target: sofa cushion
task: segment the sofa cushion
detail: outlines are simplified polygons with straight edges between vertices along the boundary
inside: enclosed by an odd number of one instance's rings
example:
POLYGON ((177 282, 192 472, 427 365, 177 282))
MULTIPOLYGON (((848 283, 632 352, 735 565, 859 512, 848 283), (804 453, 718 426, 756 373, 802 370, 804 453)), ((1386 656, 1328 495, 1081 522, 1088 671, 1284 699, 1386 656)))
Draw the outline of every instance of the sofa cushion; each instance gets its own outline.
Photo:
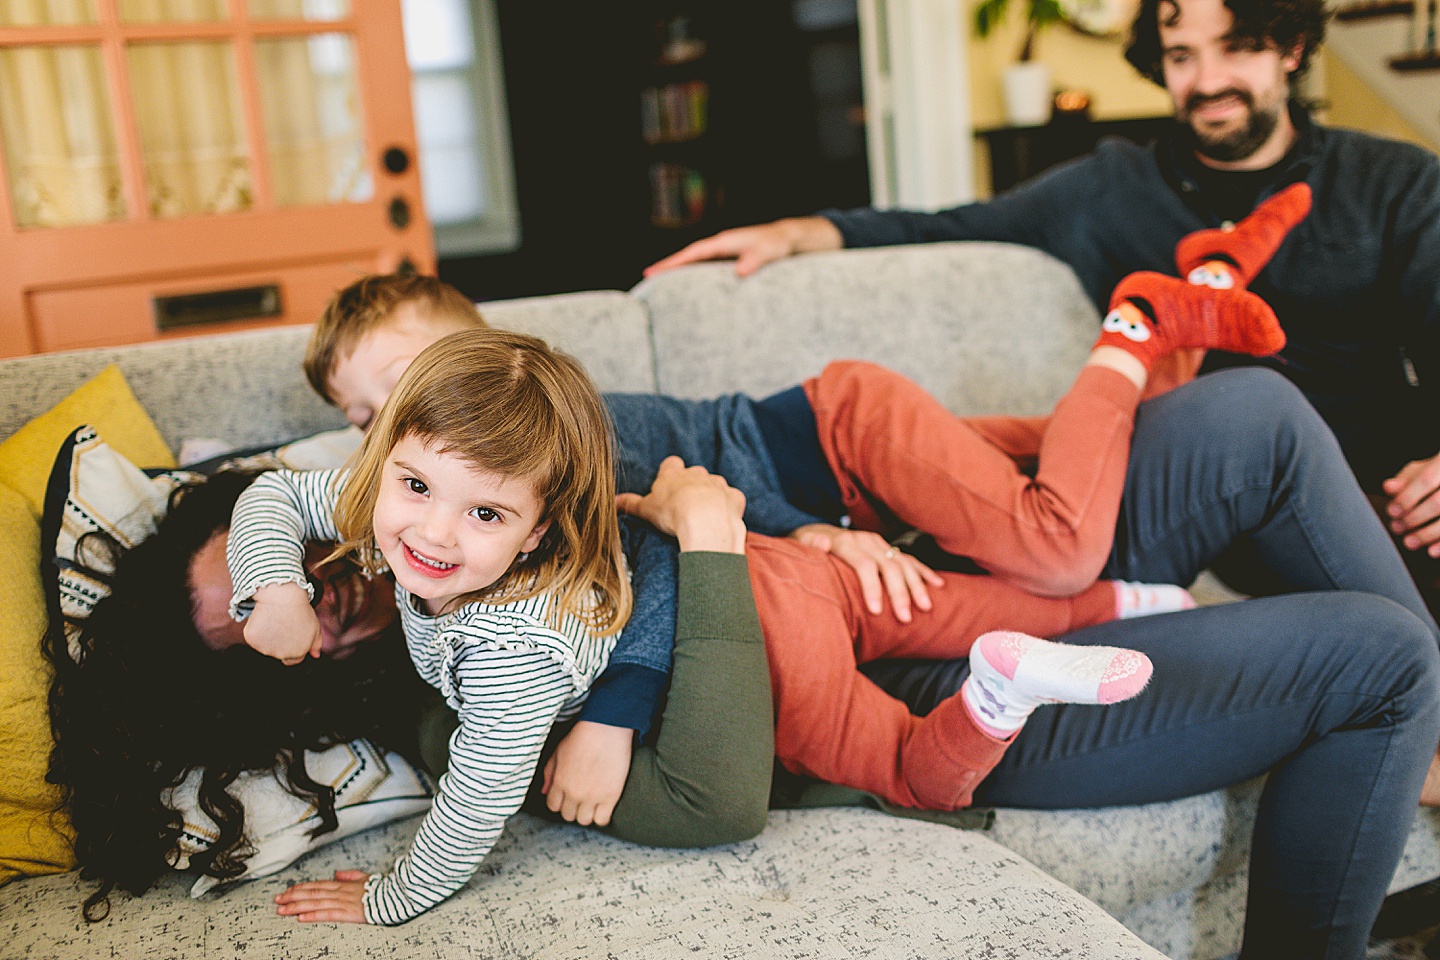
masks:
POLYGON ((655 369, 647 315, 639 303, 623 293, 614 290, 533 298, 481 304, 482 314, 491 325, 536 336, 580 359, 600 390, 618 392, 654 392, 656 388, 655 369))
POLYGON ((854 358, 875 361, 912 377, 958 414, 1045 414, 1067 389, 1098 334, 1098 319, 1068 268, 1037 250, 1002 244, 948 243, 806 255, 771 264, 745 280, 737 280, 731 264, 706 264, 662 274, 637 285, 633 294, 646 305, 652 317, 660 392, 699 397, 737 390, 762 396, 816 374, 829 359, 854 358))
MULTIPOLYGON (((44 355, 0 361, 0 381, 10 385, 0 399, 0 436, 8 435, 35 410, 47 406, 112 362, 119 366, 139 402, 150 415, 170 449, 178 450, 185 439, 193 437, 223 437, 239 448, 272 445, 345 425, 343 417, 311 391, 299 366, 310 328, 289 326, 258 331, 161 341, 149 344, 44 355)), ((107 425, 89 420, 108 435, 107 425)))
POLYGON ((302 924, 275 914, 272 897, 293 882, 330 876, 338 868, 374 869, 392 862, 406 847, 418 822, 398 823, 332 844, 269 880, 239 886, 220 897, 190 903, 179 877, 170 877, 141 899, 120 899, 103 925, 77 923, 84 887, 73 875, 28 881, 0 892, 0 908, 13 922, 9 950, 67 960, 100 956, 132 956, 160 942, 192 960, 234 957, 237 943, 263 954, 389 960, 467 956, 573 958, 608 957, 660 960, 714 956, 786 958, 843 957, 1066 957, 1072 960, 1161 960, 1161 955, 1135 938, 1103 911, 982 835, 863 810, 776 811, 763 835, 751 841, 699 851, 649 848, 624 843, 583 828, 551 824, 526 815, 515 816, 474 880, 457 895, 401 928, 387 932, 356 925, 302 924))

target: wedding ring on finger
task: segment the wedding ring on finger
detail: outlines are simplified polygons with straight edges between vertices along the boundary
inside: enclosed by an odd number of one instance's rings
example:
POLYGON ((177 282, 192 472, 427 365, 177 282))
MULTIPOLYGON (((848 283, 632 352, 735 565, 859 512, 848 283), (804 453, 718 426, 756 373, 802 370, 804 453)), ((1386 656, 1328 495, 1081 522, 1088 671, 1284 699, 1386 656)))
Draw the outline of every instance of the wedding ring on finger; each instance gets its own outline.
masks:
POLYGON ((897 552, 893 549, 887 549, 883 555, 885 559, 893 559, 897 552))

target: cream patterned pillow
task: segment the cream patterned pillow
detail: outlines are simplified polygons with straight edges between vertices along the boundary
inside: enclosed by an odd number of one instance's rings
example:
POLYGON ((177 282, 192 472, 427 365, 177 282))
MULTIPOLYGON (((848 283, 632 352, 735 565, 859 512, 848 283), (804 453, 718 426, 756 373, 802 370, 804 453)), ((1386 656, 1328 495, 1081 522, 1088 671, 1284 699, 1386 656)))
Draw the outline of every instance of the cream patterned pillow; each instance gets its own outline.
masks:
MULTIPOLYGON (((191 888, 191 897, 198 897, 225 883, 258 878, 274 874, 310 851, 376 825, 429 810, 435 790, 430 778, 396 753, 383 754, 366 741, 351 741, 320 752, 306 751, 305 770, 316 781, 334 789, 338 829, 316 836, 312 833, 322 825, 314 805, 289 794, 274 771, 244 773, 227 790, 244 805, 246 842, 253 848, 244 873, 228 881, 202 875, 191 888)), ((185 781, 161 795, 164 803, 182 814, 184 822, 173 865, 178 869, 187 869, 191 858, 208 850, 219 832, 214 822, 198 806, 197 793, 202 772, 193 769, 185 781)))

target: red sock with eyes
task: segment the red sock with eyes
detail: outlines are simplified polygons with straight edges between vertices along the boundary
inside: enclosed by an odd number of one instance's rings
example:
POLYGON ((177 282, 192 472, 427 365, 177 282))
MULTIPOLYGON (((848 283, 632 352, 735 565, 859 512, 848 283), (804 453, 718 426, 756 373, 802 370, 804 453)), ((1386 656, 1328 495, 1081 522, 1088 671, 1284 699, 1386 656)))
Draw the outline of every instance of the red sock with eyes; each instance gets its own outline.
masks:
POLYGON ((1264 357, 1280 351, 1287 339, 1269 305, 1247 290, 1214 289, 1145 270, 1130 275, 1121 281, 1112 295, 1110 312, 1105 316, 1097 345, 1115 346, 1137 357, 1148 370, 1163 356, 1184 348, 1211 348, 1264 357))
POLYGON ((1285 188, 1261 204, 1247 217, 1229 229, 1207 229, 1194 232, 1181 239, 1175 253, 1179 275, 1194 284, 1220 289, 1245 289, 1270 260, 1290 230, 1303 220, 1311 209, 1312 197, 1309 185, 1302 181, 1285 188))

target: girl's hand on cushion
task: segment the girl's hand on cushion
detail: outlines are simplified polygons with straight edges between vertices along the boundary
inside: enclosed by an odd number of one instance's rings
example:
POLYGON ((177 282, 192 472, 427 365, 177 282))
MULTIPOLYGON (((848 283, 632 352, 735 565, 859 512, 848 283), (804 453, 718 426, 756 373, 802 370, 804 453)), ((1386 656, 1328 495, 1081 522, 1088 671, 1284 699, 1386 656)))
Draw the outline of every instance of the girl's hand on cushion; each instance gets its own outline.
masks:
POLYGON ((333 881, 313 881, 296 884, 275 897, 278 914, 292 916, 302 922, 337 922, 366 923, 363 907, 363 896, 369 875, 361 871, 349 870, 336 870, 333 881))
POLYGON ((266 585, 255 592, 253 609, 244 626, 245 642, 259 653, 276 658, 288 665, 298 664, 307 656, 319 657, 323 639, 319 622, 305 589, 294 583, 266 585))

